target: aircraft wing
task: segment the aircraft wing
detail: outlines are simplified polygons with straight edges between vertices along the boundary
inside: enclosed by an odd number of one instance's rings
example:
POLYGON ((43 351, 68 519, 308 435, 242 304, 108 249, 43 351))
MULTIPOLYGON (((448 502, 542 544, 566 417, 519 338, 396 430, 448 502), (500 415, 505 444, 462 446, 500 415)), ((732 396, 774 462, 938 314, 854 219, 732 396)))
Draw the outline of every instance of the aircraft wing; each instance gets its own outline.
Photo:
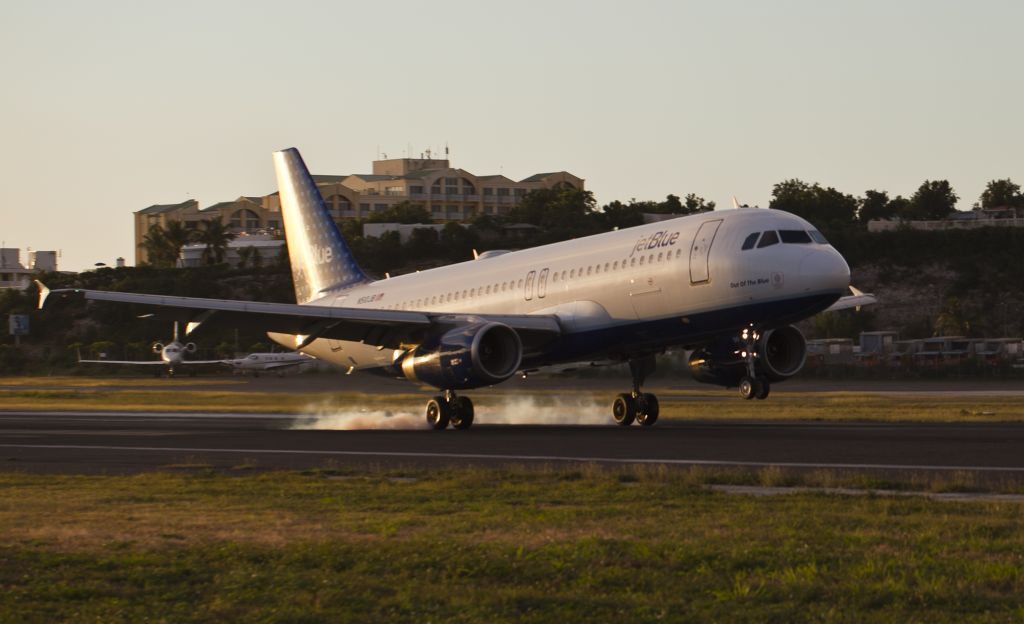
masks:
POLYGON ((831 312, 844 309, 855 308, 859 311, 860 307, 877 303, 877 299, 873 294, 865 293, 850 285, 851 295, 842 297, 831 306, 824 311, 831 312))
POLYGON ((102 359, 88 360, 90 359, 79 359, 77 363, 100 364, 131 365, 152 366, 157 365, 167 367, 167 363, 161 360, 135 361, 125 361, 102 359))
POLYGON ((500 322, 518 331, 527 353, 561 334, 561 328, 555 315, 507 315, 422 312, 257 302, 170 296, 76 289, 50 290, 37 281, 40 289, 39 304, 41 309, 50 297, 80 296, 88 300, 135 304, 152 311, 145 316, 186 323, 186 334, 190 335, 202 328, 221 327, 250 327, 255 330, 304 336, 302 347, 318 338, 352 341, 395 349, 419 343, 427 334, 439 330, 477 322, 500 322))
MULTIPOLYGON (((79 359, 77 363, 100 364, 133 365, 150 366, 160 365, 166 367, 171 365, 161 360, 133 361, 126 361, 103 359, 79 359)), ((205 365, 224 364, 227 360, 184 360, 173 365, 176 367, 186 367, 192 365, 205 365)))

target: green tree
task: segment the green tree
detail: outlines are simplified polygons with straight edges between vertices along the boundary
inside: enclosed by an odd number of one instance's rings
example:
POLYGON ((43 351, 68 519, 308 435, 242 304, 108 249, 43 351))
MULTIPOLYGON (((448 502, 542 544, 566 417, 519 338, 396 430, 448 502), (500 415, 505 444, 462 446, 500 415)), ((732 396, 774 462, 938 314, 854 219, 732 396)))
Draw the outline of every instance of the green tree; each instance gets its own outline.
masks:
POLYGON ((959 299, 955 297, 950 297, 946 301, 935 322, 934 331, 934 336, 965 336, 970 334, 971 324, 968 320, 963 310, 959 299))
POLYGON ((578 229, 589 220, 594 213, 596 205, 592 192, 583 190, 568 188, 559 189, 539 189, 526 193, 519 205, 510 210, 509 221, 534 224, 546 229, 578 229))
POLYGON ((980 197, 980 207, 988 209, 1002 207, 1020 207, 1024 206, 1024 195, 1021 194, 1021 187, 1008 178, 1007 179, 993 180, 989 181, 980 197))
POLYGON ((421 205, 413 204, 407 201, 403 201, 387 208, 386 210, 373 214, 367 219, 371 222, 384 223, 417 224, 427 224, 432 222, 431 214, 421 205))
POLYGON ((202 226, 196 238, 198 242, 205 245, 200 259, 204 265, 220 264, 223 260, 228 244, 237 236, 229 230, 219 217, 215 219, 206 219, 201 222, 202 226))
POLYGON ((910 199, 910 211, 914 219, 927 220, 939 220, 947 218, 954 211, 958 197, 947 180, 940 180, 932 181, 926 180, 910 199))
POLYGON ((857 201, 853 196, 842 193, 831 187, 823 188, 817 183, 811 185, 798 179, 792 179, 776 184, 773 188, 773 193, 770 208, 783 210, 802 217, 820 228, 840 229, 852 223, 857 215, 857 201))
POLYGON ((632 227, 643 224, 643 214, 640 205, 635 202, 625 204, 620 201, 616 200, 602 207, 601 212, 604 219, 605 225, 608 229, 632 227))
POLYGON ((150 227, 143 239, 143 245, 147 252, 148 263, 155 267, 170 268, 177 266, 182 248, 191 241, 193 234, 182 222, 174 220, 168 222, 166 227, 162 227, 156 224, 150 227))
MULTIPOLYGON (((716 205, 715 201, 707 201, 702 197, 698 196, 694 193, 686 194, 683 213, 686 214, 696 214, 696 213, 713 211, 716 205)), ((669 194, 669 198, 676 197, 669 194)))
POLYGON ((858 199, 859 206, 858 215, 860 222, 865 224, 869 221, 877 219, 890 219, 895 216, 894 207, 886 191, 868 190, 863 198, 858 199))
POLYGON ((250 263, 252 254, 255 248, 251 246, 244 247, 240 247, 237 252, 238 258, 238 268, 247 268, 250 263))

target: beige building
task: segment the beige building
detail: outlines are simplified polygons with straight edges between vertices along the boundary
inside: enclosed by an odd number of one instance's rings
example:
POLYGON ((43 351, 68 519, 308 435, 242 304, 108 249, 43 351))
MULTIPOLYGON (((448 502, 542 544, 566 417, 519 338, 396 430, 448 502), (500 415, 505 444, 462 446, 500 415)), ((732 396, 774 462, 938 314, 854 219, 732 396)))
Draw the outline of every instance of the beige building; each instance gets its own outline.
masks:
MULTIPOLYGON (((313 175, 314 180, 335 220, 364 219, 395 204, 406 201, 425 208, 436 222, 465 221, 480 215, 503 216, 531 190, 564 188, 583 189, 585 180, 565 171, 538 174, 516 181, 501 175, 474 175, 462 169, 451 168, 448 159, 416 158, 374 160, 371 174, 335 175, 313 175)), ((183 221, 187 227, 196 228, 201 220, 219 217, 237 233, 272 233, 281 230, 280 202, 277 192, 261 197, 244 196, 200 209, 197 201, 190 199, 178 204, 154 205, 134 213, 135 223, 136 265, 148 261, 142 241, 151 225, 166 226, 169 221, 183 221)))

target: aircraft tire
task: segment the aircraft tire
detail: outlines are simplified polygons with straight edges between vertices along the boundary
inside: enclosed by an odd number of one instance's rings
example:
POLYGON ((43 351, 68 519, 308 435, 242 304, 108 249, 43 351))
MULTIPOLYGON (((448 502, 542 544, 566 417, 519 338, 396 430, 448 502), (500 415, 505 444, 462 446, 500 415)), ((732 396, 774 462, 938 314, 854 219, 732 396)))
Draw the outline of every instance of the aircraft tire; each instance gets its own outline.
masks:
POLYGON ((436 430, 442 430, 448 427, 450 419, 450 410, 447 403, 442 396, 436 396, 427 402, 426 411, 425 409, 427 425, 436 430))
POLYGON ((657 422, 660 411, 659 403, 656 395, 649 393, 643 393, 643 407, 637 411, 636 422, 645 427, 649 427, 653 425, 657 422))
POLYGON ((636 417, 636 405, 632 396, 628 394, 619 394, 613 402, 612 411, 613 418, 616 424, 623 427, 631 425, 636 417))
POLYGON ((744 376, 739 383, 739 392, 741 397, 746 400, 750 400, 754 398, 756 393, 756 382, 754 379, 744 376))
POLYGON ((767 380, 755 380, 755 398, 759 400, 764 400, 769 396, 770 390, 770 384, 767 380))
POLYGON ((450 417, 450 424, 456 429, 465 430, 472 426, 474 419, 474 407, 472 401, 467 397, 459 396, 455 402, 454 408, 450 417))

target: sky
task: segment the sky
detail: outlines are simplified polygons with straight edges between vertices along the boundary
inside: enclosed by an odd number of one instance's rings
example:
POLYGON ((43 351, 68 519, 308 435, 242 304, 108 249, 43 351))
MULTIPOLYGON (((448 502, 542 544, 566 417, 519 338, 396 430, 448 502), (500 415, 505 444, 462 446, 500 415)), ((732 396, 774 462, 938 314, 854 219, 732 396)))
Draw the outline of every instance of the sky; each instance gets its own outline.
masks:
POLYGON ((909 196, 926 179, 949 179, 967 210, 991 179, 1011 177, 1024 184, 1024 82, 1021 78, 1023 3, 1016 0, 891 0, 578 1, 393 0, 389 2, 45 1, 5 0, 0 6, 0 242, 9 247, 62 250, 61 269, 82 270, 117 257, 134 260, 132 213, 153 204, 197 199, 201 205, 276 191, 270 152, 295 145, 317 174, 368 173, 379 152, 393 158, 449 147, 453 166, 478 174, 502 173, 517 180, 542 171, 566 170, 583 177, 600 204, 695 193, 726 207, 734 195, 745 204, 768 206, 773 184, 795 177, 859 196, 868 188, 909 196))

